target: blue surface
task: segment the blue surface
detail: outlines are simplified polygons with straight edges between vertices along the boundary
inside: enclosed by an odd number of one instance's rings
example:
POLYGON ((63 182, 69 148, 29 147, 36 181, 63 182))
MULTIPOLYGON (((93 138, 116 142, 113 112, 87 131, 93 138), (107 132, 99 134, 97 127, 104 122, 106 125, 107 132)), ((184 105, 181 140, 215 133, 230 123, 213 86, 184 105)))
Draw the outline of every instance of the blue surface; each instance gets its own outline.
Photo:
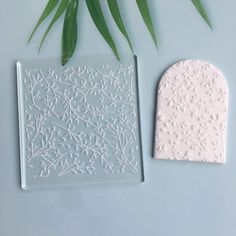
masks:
MULTIPOLYGON (((9 236, 40 236, 89 235, 116 236, 124 235, 173 236, 179 235, 184 236, 236 236, 236 160, 235 155, 236 125, 235 121, 236 113, 235 99, 236 87, 236 2, 232 0, 205 0, 214 28, 213 32, 206 26, 192 6, 190 1, 168 0, 151 0, 153 14, 159 34, 159 53, 158 55, 142 21, 134 1, 121 1, 122 7, 125 11, 125 17, 139 62, 142 137, 143 141, 145 182, 139 185, 121 184, 58 188, 49 188, 44 190, 24 191, 20 188, 17 116, 15 62, 21 58, 32 58, 37 56, 37 47, 43 28, 29 46, 25 46, 30 32, 46 1, 18 1, 0 0, 0 26, 1 36, 0 53, 1 57, 0 70, 1 85, 0 90, 0 148, 1 152, 0 179, 1 192, 0 197, 0 235, 9 236), (164 70, 175 61, 187 58, 197 58, 205 60, 217 66, 227 78, 230 90, 230 104, 228 132, 227 156, 226 165, 221 165, 166 161, 157 161, 152 159, 152 154, 154 123, 155 97, 157 82, 164 70)), ((110 50, 94 27, 83 2, 79 12, 79 42, 76 55, 99 54, 111 54, 110 50)), ((60 47, 61 25, 57 23, 55 28, 51 32, 39 57, 59 57, 60 47)), ((128 52, 128 46, 112 23, 111 27, 117 38, 117 43, 121 52, 128 52)))

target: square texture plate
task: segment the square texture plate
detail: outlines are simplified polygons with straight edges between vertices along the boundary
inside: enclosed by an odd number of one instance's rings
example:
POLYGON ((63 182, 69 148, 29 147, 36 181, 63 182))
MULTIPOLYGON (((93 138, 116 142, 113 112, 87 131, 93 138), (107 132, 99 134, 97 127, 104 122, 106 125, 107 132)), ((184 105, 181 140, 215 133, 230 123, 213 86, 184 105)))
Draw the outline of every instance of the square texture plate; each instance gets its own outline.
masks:
POLYGON ((27 189, 33 187, 82 183, 129 181, 143 181, 141 140, 140 131, 138 101, 138 84, 136 70, 136 59, 132 56, 124 56, 120 64, 114 57, 106 56, 96 57, 85 57, 74 60, 63 67, 58 59, 46 59, 24 60, 17 62, 17 73, 20 143, 21 171, 22 188, 27 189))

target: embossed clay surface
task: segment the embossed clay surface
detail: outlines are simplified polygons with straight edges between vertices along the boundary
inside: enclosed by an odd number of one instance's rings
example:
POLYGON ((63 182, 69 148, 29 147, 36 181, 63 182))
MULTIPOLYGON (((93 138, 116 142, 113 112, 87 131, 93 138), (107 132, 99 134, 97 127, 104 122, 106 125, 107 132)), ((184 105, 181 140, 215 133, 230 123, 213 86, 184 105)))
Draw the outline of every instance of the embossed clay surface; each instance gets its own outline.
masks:
POLYGON ((101 57, 89 58, 85 57, 65 67, 60 66, 58 60, 37 60, 21 61, 17 63, 18 94, 20 137, 22 184, 24 188, 48 185, 121 181, 139 181, 143 180, 141 156, 141 145, 139 125, 138 97, 135 58, 131 57, 125 57, 120 65, 114 57, 101 57))
POLYGON ((206 62, 198 60, 187 60, 178 62, 168 69, 161 79, 158 88, 156 124, 155 143, 155 159, 183 160, 209 162, 225 163, 226 136, 228 107, 228 87, 223 75, 216 67, 206 62))

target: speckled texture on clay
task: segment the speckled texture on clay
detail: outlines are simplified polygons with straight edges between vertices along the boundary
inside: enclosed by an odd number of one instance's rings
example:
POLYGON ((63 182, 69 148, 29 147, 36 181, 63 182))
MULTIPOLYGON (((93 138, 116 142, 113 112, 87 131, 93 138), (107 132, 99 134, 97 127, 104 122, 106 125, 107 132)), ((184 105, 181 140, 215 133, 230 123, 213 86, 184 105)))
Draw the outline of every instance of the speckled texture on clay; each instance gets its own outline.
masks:
POLYGON ((196 60, 186 60, 177 63, 170 67, 161 79, 158 88, 156 124, 155 139, 155 159, 183 160, 221 163, 225 163, 226 140, 228 105, 228 87, 225 79, 221 72, 214 66, 204 61, 196 60))
POLYGON ((137 181, 143 181, 141 143, 139 125, 138 94, 136 72, 136 63, 134 57, 124 57, 121 64, 113 57, 90 57, 80 58, 76 62, 65 67, 61 66, 58 59, 48 60, 24 60, 17 63, 18 98, 19 112, 22 187, 25 189, 39 186, 96 182, 137 181))

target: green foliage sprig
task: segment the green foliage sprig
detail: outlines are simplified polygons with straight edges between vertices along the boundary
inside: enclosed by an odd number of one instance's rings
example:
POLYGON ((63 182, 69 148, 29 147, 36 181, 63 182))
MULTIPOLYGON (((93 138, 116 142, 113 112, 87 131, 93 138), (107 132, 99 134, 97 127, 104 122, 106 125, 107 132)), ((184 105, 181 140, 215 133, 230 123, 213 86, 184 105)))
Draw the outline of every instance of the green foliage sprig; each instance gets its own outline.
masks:
MULTIPOLYGON (((29 38, 28 43, 29 43, 40 25, 43 23, 46 18, 52 14, 55 9, 55 13, 46 31, 43 36, 39 48, 39 52, 48 34, 53 26, 60 17, 64 14, 64 21, 62 33, 61 60, 62 65, 65 65, 68 61, 73 55, 76 48, 77 42, 77 14, 80 0, 49 0, 43 12, 31 34, 29 38)), ((110 47, 117 59, 120 60, 119 54, 116 45, 112 36, 110 32, 105 18, 100 4, 100 0, 85 0, 87 8, 94 23, 96 27, 107 43, 110 47)), ((126 40, 133 54, 133 49, 131 41, 129 37, 123 21, 117 0, 106 0, 111 14, 118 28, 126 40)), ((157 48, 158 42, 156 33, 153 24, 147 0, 136 0, 136 3, 141 15, 144 22, 157 48)), ((201 1, 202 0, 191 0, 193 4, 199 13, 211 29, 212 27, 210 21, 201 1)))
POLYGON ((212 26, 207 14, 200 0, 192 0, 192 2, 195 7, 199 13, 205 21, 209 26, 212 30, 212 26))

